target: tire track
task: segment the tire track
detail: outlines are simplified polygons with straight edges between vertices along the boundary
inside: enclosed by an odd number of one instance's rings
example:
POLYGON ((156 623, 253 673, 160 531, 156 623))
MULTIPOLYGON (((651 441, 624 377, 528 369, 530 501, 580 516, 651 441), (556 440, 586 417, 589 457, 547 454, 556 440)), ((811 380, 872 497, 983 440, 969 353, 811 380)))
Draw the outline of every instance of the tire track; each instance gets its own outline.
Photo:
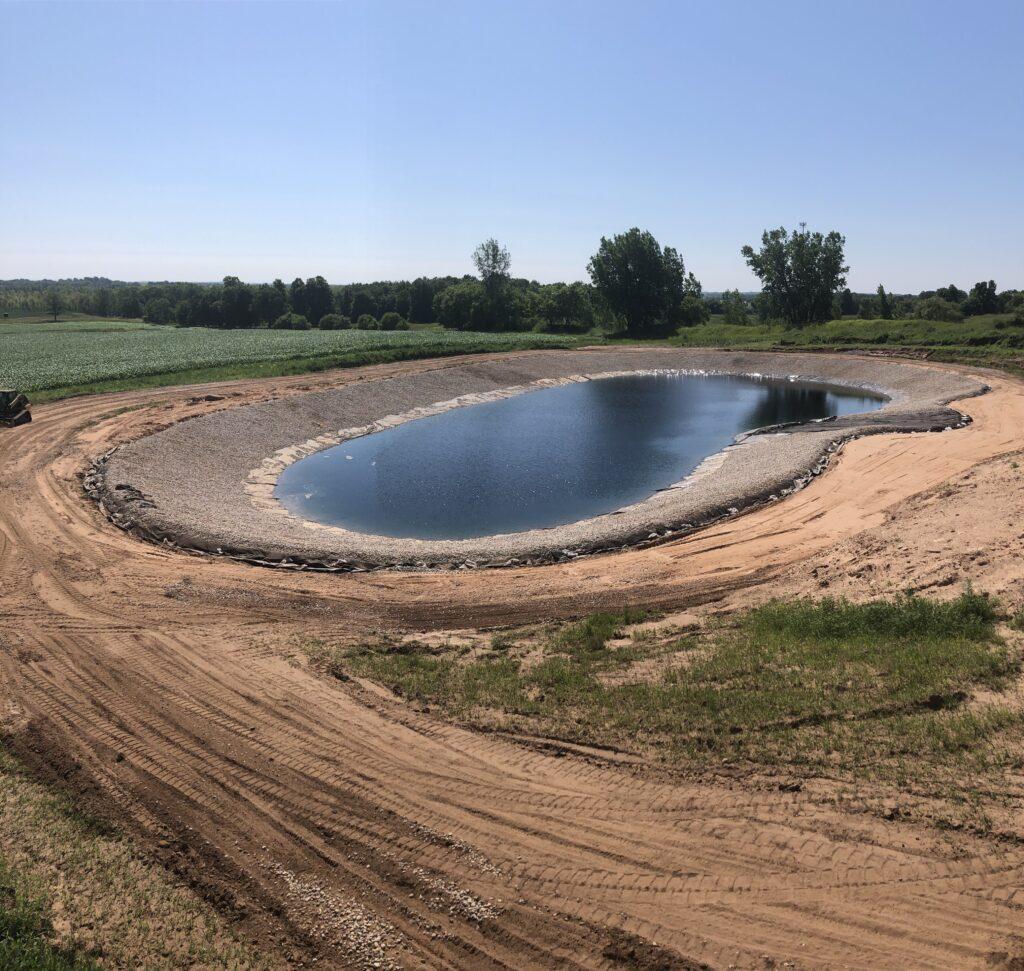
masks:
POLYGON ((475 573, 322 575, 270 572, 145 546, 109 526, 81 496, 75 475, 91 454, 191 414, 349 380, 385 379, 413 368, 465 366, 464 360, 383 366, 335 375, 126 393, 63 402, 38 409, 33 424, 0 436, 0 695, 19 715, 0 724, 13 747, 40 770, 109 804, 187 878, 242 914, 249 932, 286 951, 358 964, 358 955, 317 935, 317 923, 273 866, 363 908, 402 940, 388 958, 406 967, 606 967, 614 932, 632 934, 691 961, 759 967, 765 955, 801 966, 981 967, 1019 921, 1024 898, 1024 852, 965 840, 955 849, 907 822, 881 822, 828 793, 754 791, 735 784, 661 781, 639 770, 546 753, 499 736, 472 733, 344 685, 321 680, 286 658, 299 637, 384 628, 454 628, 525 622, 636 602, 674 608, 724 598, 880 521, 898 502, 1024 443, 1024 390, 1008 377, 987 377, 995 392, 962 404, 975 424, 947 435, 879 436, 848 443, 836 468, 787 501, 662 546, 540 568, 475 573), (190 401, 213 389, 236 396, 216 404, 190 401))

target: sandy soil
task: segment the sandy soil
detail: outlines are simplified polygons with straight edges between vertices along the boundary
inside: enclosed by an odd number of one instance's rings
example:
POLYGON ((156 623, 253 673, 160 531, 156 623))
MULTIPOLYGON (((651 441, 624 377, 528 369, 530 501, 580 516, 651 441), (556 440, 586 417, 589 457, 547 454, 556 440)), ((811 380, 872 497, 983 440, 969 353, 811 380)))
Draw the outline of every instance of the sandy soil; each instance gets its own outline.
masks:
POLYGON ((852 794, 825 781, 800 788, 778 781, 675 779, 614 757, 472 733, 353 686, 317 678, 296 660, 300 638, 382 628, 449 629, 516 623, 636 602, 676 609, 718 600, 730 606, 774 592, 929 588, 967 578, 1020 598, 1024 477, 1005 456, 1024 447, 1024 384, 987 374, 993 393, 957 405, 975 419, 968 429, 932 435, 882 435, 850 443, 833 469, 781 504, 659 547, 538 568, 472 573, 328 575, 263 570, 222 559, 191 557, 145 544, 112 527, 82 495, 78 474, 93 454, 189 415, 346 381, 450 364, 422 361, 334 375, 108 395, 39 407, 30 426, 0 434, 0 726, 12 747, 41 773, 118 812, 152 851, 240 920, 247 932, 280 948, 294 966, 317 957, 331 966, 412 967, 772 967, 990 967, 1023 954, 1024 845, 992 842, 874 813, 871 793, 852 794))

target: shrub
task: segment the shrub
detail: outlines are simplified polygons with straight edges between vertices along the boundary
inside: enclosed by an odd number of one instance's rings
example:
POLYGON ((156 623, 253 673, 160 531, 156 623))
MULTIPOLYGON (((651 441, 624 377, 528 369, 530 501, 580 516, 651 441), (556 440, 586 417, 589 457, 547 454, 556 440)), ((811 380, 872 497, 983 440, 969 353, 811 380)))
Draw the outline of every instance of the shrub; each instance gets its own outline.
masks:
POLYGON ((405 319, 395 311, 390 311, 383 314, 379 322, 379 329, 386 331, 399 331, 408 330, 409 326, 405 319))
POLYGON ((278 317, 270 326, 274 329, 297 330, 310 330, 310 324, 305 316, 293 313, 285 313, 278 317))
POLYGON ((964 317, 963 313, 957 305, 937 296, 933 296, 919 301, 917 308, 917 316, 921 319, 936 321, 957 322, 962 321, 964 317))
POLYGON ((375 330, 379 329, 379 324, 377 320, 372 314, 364 313, 359 316, 356 322, 356 328, 362 330, 375 330))
POLYGON ((329 313, 321 317, 318 324, 318 328, 322 330, 338 330, 351 328, 352 324, 350 318, 346 316, 334 313, 329 313))
POLYGON ((465 280, 447 287, 436 294, 433 301, 434 318, 446 327, 458 329, 469 329, 482 316, 481 309, 485 302, 486 293, 482 284, 475 280, 465 280))
POLYGON ((576 319, 550 319, 543 317, 533 317, 526 320, 526 328, 536 333, 567 334, 583 334, 592 328, 584 321, 576 319))

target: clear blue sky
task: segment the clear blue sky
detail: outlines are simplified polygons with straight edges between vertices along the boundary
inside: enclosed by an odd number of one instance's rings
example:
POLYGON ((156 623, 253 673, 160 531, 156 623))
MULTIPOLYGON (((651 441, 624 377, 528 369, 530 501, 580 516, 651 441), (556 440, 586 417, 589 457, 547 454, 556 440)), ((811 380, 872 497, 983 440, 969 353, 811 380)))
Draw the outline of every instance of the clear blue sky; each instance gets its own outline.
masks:
POLYGON ((640 225, 679 250, 707 289, 755 287, 738 251, 768 226, 798 224, 845 233, 852 288, 905 291, 994 277, 1001 287, 1024 287, 1024 0, 837 2, 479 2, 346 2, 342 3, 0 4, 0 277, 98 275, 129 279, 216 279, 228 273, 253 281, 322 273, 333 282, 469 272, 474 244, 493 234, 511 249, 514 274, 542 280, 580 279, 601 235, 640 225))

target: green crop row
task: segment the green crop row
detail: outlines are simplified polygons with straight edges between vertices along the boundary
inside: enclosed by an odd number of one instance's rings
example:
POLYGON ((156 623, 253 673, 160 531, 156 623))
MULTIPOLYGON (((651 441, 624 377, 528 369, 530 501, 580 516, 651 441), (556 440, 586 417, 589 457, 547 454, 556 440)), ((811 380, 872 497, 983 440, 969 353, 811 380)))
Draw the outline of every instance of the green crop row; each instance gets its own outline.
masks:
POLYGON ((153 375, 239 365, 380 351, 409 351, 413 357, 419 349, 425 354, 457 354, 461 348, 477 351, 490 348, 565 346, 566 338, 553 335, 432 331, 385 332, 352 330, 332 331, 218 330, 199 328, 171 328, 136 325, 136 329, 108 329, 108 321, 96 321, 92 328, 77 320, 74 325, 0 326, 0 387, 12 387, 25 392, 50 390, 114 380, 124 381, 153 375))

